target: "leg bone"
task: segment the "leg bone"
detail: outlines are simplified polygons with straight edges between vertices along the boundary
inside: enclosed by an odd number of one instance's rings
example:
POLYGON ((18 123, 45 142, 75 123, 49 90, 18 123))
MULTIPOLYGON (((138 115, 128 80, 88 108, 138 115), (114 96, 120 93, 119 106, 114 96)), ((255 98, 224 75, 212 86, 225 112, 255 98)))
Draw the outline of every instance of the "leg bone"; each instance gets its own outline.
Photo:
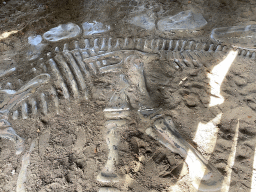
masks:
POLYGON ((120 138, 120 131, 121 133, 123 128, 126 124, 126 120, 110 120, 106 122, 105 126, 107 129, 106 141, 108 146, 109 152, 107 161, 103 169, 99 175, 98 174, 97 180, 103 183, 118 182, 120 181, 120 177, 117 173, 116 166, 118 162, 118 146, 120 138))
POLYGON ((105 118, 108 119, 105 124, 106 130, 107 128, 106 141, 108 146, 109 152, 107 161, 104 168, 103 169, 99 175, 98 174, 97 180, 103 183, 106 183, 119 182, 121 178, 120 177, 117 173, 116 166, 118 162, 118 145, 120 140, 120 136, 124 129, 126 129, 127 124, 127 120, 129 116, 129 110, 130 110, 126 97, 125 93, 122 91, 114 94, 110 100, 109 104, 105 110, 104 111, 105 118))
POLYGON ((201 191, 217 191, 221 189, 222 185, 223 177, 217 169, 212 165, 194 148, 185 140, 182 137, 178 131, 175 127, 173 122, 170 117, 161 118, 157 119, 154 123, 154 129, 150 128, 146 130, 146 133, 156 139, 166 147, 172 151, 181 155, 185 160, 189 168, 189 175, 193 181, 193 185, 201 191))

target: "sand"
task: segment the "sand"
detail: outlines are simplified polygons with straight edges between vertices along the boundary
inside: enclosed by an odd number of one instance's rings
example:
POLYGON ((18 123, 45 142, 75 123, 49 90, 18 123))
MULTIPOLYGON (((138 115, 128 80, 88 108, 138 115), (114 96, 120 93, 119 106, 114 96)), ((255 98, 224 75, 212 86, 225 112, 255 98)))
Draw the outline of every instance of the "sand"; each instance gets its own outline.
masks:
MULTIPOLYGON (((87 101, 85 97, 76 100, 70 94, 70 101, 57 89, 47 94, 48 87, 37 90, 32 98, 42 101, 46 100, 50 97, 60 96, 57 111, 55 104, 49 104, 46 110, 41 102, 37 114, 32 114, 31 103, 28 102, 28 115, 21 112, 27 107, 24 101, 11 110, 8 120, 18 135, 25 140, 25 149, 21 155, 15 155, 16 150, 13 142, 0 137, 0 191, 27 191, 31 192, 62 191, 92 192, 102 190, 115 191, 106 187, 114 187, 122 191, 138 191, 162 192, 173 191, 192 192, 198 190, 193 187, 185 161, 180 155, 173 153, 158 142, 145 133, 146 123, 142 122, 137 114, 135 97, 133 103, 132 117, 128 122, 128 129, 124 130, 122 134, 118 153, 119 159, 117 166, 118 173, 124 176, 122 183, 108 185, 98 182, 96 178, 106 163, 108 155, 108 148, 105 140, 106 130, 104 125, 106 120, 103 112, 113 92, 116 88, 115 83, 119 81, 116 75, 95 76, 92 80, 93 84, 92 96, 87 101), (26 169, 26 181, 18 175, 26 169), (17 181, 23 185, 22 187, 17 187, 17 181), (36 145, 32 151, 31 147, 32 143, 36 145), (19 114, 16 120, 15 112, 19 114)), ((94 38, 111 38, 115 39, 136 38, 148 39, 185 40, 189 41, 214 43, 214 50, 219 43, 214 41, 210 38, 211 31, 215 28, 220 27, 255 24, 255 17, 256 6, 254 0, 214 0, 208 1, 198 0, 186 1, 165 0, 151 1, 81 1, 75 0, 53 1, 30 0, 26 1, 9 0, 0 2, 0 71, 15 67, 16 71, 0 78, 1 89, 8 89, 17 90, 34 77, 43 73, 52 73, 46 61, 54 56, 57 47, 62 50, 65 43, 69 44, 69 50, 75 49, 74 42, 78 41, 79 45, 84 44, 84 39, 89 37, 92 46, 94 38), (178 33, 161 32, 155 28, 145 28, 133 25, 128 22, 131 17, 142 14, 150 15, 155 21, 188 9, 202 14, 208 23, 203 29, 195 33, 182 32, 178 33), (28 41, 28 37, 40 35, 61 24, 73 23, 81 28, 84 22, 92 23, 101 22, 103 27, 110 26, 110 30, 86 36, 91 33, 81 33, 77 36, 62 41, 50 42, 43 40, 37 45, 31 45, 28 41)), ((178 71, 163 60, 145 66, 145 75, 150 96, 156 105, 156 109, 162 108, 162 114, 170 115, 181 135, 208 159, 221 173, 225 177, 222 191, 256 191, 255 157, 255 143, 256 102, 255 97, 256 65, 251 50, 242 52, 234 49, 228 44, 222 43, 227 46, 228 50, 220 56, 216 54, 205 66, 194 68, 188 67, 178 71), (213 95, 211 91, 211 78, 218 76, 213 70, 228 55, 230 50, 237 51, 237 55, 225 74, 217 81, 223 100, 218 99, 216 104, 210 105, 213 95)))

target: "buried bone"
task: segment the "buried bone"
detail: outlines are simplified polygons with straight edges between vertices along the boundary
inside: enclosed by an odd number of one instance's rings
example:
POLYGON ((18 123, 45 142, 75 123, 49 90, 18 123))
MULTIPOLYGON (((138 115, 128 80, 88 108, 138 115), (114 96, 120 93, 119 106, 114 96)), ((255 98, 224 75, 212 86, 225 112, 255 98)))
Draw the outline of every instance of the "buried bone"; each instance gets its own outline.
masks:
MULTIPOLYGON (((104 111, 105 118, 107 119, 105 126, 107 130, 106 139, 109 151, 108 158, 104 168, 98 176, 97 180, 103 183, 107 183, 118 182, 122 179, 120 175, 117 174, 116 166, 118 162, 118 146, 122 132, 127 128, 127 121, 129 120, 130 110, 130 104, 127 97, 131 96, 131 94, 128 95, 126 90, 133 86, 137 88, 132 93, 138 95, 140 100, 139 106, 143 106, 147 104, 152 106, 152 103, 148 92, 146 88, 146 84, 145 79, 142 58, 136 55, 130 55, 125 59, 126 69, 128 80, 125 79, 124 75, 120 75, 120 81, 118 91, 113 94, 108 105, 104 111)), ((151 57, 148 61, 152 61, 151 57)))
MULTIPOLYGON (((121 176, 117 174, 116 165, 118 162, 118 144, 120 141, 119 137, 122 133, 125 128, 129 117, 130 109, 129 104, 135 103, 131 100, 132 95, 135 95, 134 100, 138 100, 139 105, 132 105, 136 109, 140 108, 140 112, 144 117, 151 116, 155 111, 151 105, 151 100, 150 95, 147 90, 146 85, 143 66, 144 67, 146 63, 152 61, 155 56, 156 60, 159 55, 157 54, 146 54, 142 52, 138 51, 116 51, 96 56, 95 57, 94 52, 89 52, 92 57, 81 58, 79 61, 81 61, 81 66, 87 66, 83 62, 90 64, 92 62, 96 63, 95 67, 97 68, 95 73, 100 72, 104 73, 111 72, 124 72, 126 75, 127 81, 125 80, 123 74, 123 79, 120 84, 114 85, 117 86, 117 90, 113 97, 111 98, 109 106, 104 110, 104 114, 107 121, 106 120, 105 126, 107 130, 106 138, 109 149, 109 156, 105 166, 98 176, 98 180, 105 183, 109 183, 113 181, 120 181, 121 176), (98 61, 102 61, 102 65, 98 65, 98 61), (108 66, 112 67, 114 68, 103 68, 108 66), (106 62, 111 59, 110 64, 106 62), (131 102, 126 101, 128 97, 131 102), (118 52, 120 53, 120 57, 114 57, 119 56, 118 52), (118 67, 114 66, 114 65, 118 64, 118 67), (152 59, 150 58, 152 55, 152 59)), ((68 56, 72 54, 66 54, 67 50, 65 48, 64 55, 68 56)), ((13 90, 9 90, 11 95, 16 93, 13 90)), ((62 80, 66 80, 69 78, 58 78, 62 80)), ((73 63, 71 63, 69 67, 73 68, 73 63)), ((99 53, 95 47, 95 53, 99 53)), ((58 77, 61 77, 61 73, 58 77)), ((72 72, 72 70, 67 72, 72 72)), ((68 57, 64 57, 65 59, 68 57)), ((80 76, 77 72, 78 76, 80 76)))
POLYGON ((240 48, 252 49, 256 49, 255 40, 256 42, 256 25, 248 25, 246 26, 238 26, 226 27, 216 28, 212 30, 211 37, 214 40, 231 44, 232 46, 240 48))
POLYGON ((194 148, 186 141, 183 138, 175 127, 173 122, 170 117, 161 118, 157 119, 154 123, 154 129, 150 128, 146 129, 146 133, 161 143, 166 147, 172 151, 172 152, 180 154, 185 160, 189 168, 189 174, 192 180, 192 185, 200 191, 217 191, 221 189, 223 180, 223 177, 219 171, 210 163, 194 148))
POLYGON ((68 24, 62 24, 56 27, 51 29, 45 33, 43 34, 43 38, 48 41, 51 42, 57 42, 63 40, 72 38, 76 37, 81 34, 81 30, 79 26, 75 24, 71 23, 66 23, 68 24))
POLYGON ((125 79, 123 75, 120 75, 120 91, 113 94, 107 107, 105 108, 104 113, 105 117, 107 120, 105 123, 106 130, 107 132, 106 137, 106 141, 108 146, 109 152, 107 161, 103 169, 100 173, 97 178, 97 180, 103 183, 119 182, 121 178, 121 176, 117 174, 116 166, 118 162, 118 145, 120 140, 120 136, 123 130, 126 129, 127 125, 127 119, 129 118, 130 112, 130 108, 127 100, 127 96, 125 95, 124 91, 129 85, 125 79))
POLYGON ((41 74, 31 80, 17 91, 11 90, 0 90, 0 93, 2 97, 3 97, 2 102, 0 105, 0 119, 1 117, 0 124, 0 137, 8 139, 14 142, 16 146, 16 154, 20 154, 23 152, 24 148, 24 141, 21 137, 17 135, 15 131, 11 126, 7 119, 9 113, 11 109, 30 95, 35 92, 37 88, 41 86, 43 84, 47 83, 50 77, 48 74, 41 74))
POLYGON ((117 174, 116 166, 118 162, 118 145, 120 140, 120 136, 123 131, 127 126, 127 122, 126 118, 128 118, 129 114, 129 110, 130 110, 127 102, 125 93, 122 90, 121 93, 115 93, 112 97, 110 101, 109 105, 104 111, 105 117, 108 119, 105 124, 106 130, 107 128, 106 141, 108 146, 109 152, 107 161, 103 169, 99 175, 98 174, 97 180, 103 183, 119 182, 121 178, 121 176, 117 174))
POLYGON ((3 97, 3 101, 0 105, 0 114, 8 114, 10 110, 11 109, 16 105, 33 93, 35 92, 35 90, 43 84, 47 83, 50 78, 50 75, 46 74, 42 74, 37 76, 31 80, 17 91, 11 90, 0 90, 0 93, 3 97))
POLYGON ((177 14, 176 15, 167 17, 162 19, 158 21, 157 26, 160 31, 164 32, 177 31, 181 32, 182 31, 196 31, 202 29, 207 23, 207 22, 201 14, 190 10, 186 11, 184 11, 177 14))
POLYGON ((7 120, 3 119, 1 119, 0 122, 0 137, 11 140, 11 141, 15 143, 16 147, 16 154, 18 155, 22 153, 24 149, 24 139, 20 137, 20 136, 16 134, 15 130, 11 127, 11 125, 7 120))

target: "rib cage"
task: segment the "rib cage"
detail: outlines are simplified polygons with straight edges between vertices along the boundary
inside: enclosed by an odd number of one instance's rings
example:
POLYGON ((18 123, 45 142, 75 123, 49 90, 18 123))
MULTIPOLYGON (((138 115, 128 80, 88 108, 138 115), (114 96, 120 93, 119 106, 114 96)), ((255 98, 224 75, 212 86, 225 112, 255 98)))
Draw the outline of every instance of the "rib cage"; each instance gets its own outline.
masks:
MULTIPOLYGON (((161 60, 167 60, 170 66, 176 70, 181 70, 187 68, 208 67, 226 55, 228 47, 216 44, 204 43, 197 43, 193 41, 179 40, 153 39, 143 39, 139 38, 135 39, 127 38, 123 39, 101 38, 96 39, 86 39, 79 41, 74 41, 68 45, 69 44, 65 43, 62 50, 57 46, 54 51, 48 53, 46 58, 40 60, 41 64, 39 67, 44 69, 44 71, 50 74, 53 81, 46 91, 43 91, 39 96, 31 97, 20 104, 17 110, 13 111, 11 115, 13 119, 21 118, 25 119, 32 115, 36 115, 39 113, 47 114, 51 112, 59 113, 59 103, 61 98, 66 100, 83 98, 89 101, 90 97, 90 91, 93 85, 92 81, 92 77, 109 72, 113 72, 118 71, 118 63, 112 63, 107 60, 102 60, 94 62, 84 62, 84 59, 120 50, 136 50, 149 53, 159 53, 161 60), (49 103, 52 103, 54 107, 54 111, 51 111, 49 107, 49 103)), ((255 52, 252 53, 244 50, 240 50, 239 55, 255 59, 255 52)))

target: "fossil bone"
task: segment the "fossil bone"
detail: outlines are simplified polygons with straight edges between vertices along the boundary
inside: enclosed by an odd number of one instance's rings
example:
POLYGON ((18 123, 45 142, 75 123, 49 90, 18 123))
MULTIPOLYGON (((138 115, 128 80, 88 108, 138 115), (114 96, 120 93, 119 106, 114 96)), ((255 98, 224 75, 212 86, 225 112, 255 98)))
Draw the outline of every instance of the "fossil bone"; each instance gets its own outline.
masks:
POLYGON ((37 76, 31 80, 17 91, 11 90, 0 90, 0 94, 4 95, 3 96, 3 101, 0 105, 0 114, 5 114, 9 113, 10 109, 12 108, 26 98, 31 94, 35 92, 35 90, 43 84, 47 83, 50 78, 50 75, 46 74, 42 74, 37 76))
POLYGON ((30 61, 37 59, 40 55, 41 53, 47 45, 48 44, 41 43, 42 39, 41 35, 36 35, 38 36, 29 36, 28 38, 28 42, 30 45, 27 52, 27 59, 30 61))
POLYGON ((99 189, 99 192, 119 192, 121 191, 115 188, 109 187, 103 187, 99 189))
POLYGON ((194 186, 200 191, 219 191, 222 187, 223 177, 217 169, 209 162, 191 145, 185 140, 182 137, 176 128, 172 120, 173 119, 169 117, 161 118, 155 120, 154 125, 154 129, 150 128, 146 129, 146 133, 151 136, 172 151, 179 154, 184 158, 186 158, 186 162, 189 168, 189 174, 192 180, 194 186))
POLYGON ((110 30, 110 26, 108 25, 104 25, 100 22, 93 21, 95 22, 91 23, 85 22, 82 24, 84 36, 87 36, 100 33, 106 32, 110 30))
POLYGON ((12 72, 16 71, 16 68, 14 67, 12 68, 10 68, 6 70, 0 70, 0 77, 2 77, 9 74, 14 73, 12 72))
POLYGON ((30 95, 35 92, 36 89, 43 84, 48 82, 48 81, 50 77, 48 74, 42 74, 38 76, 29 81, 29 82, 20 88, 17 92, 13 90, 0 90, 0 94, 4 95, 3 96, 3 100, 1 104, 0 105, 0 119, 1 117, 0 124, 0 137, 4 138, 9 139, 15 143, 16 147, 16 154, 21 154, 24 149, 24 140, 19 136, 16 133, 7 119, 8 119, 8 114, 12 108, 30 95))
POLYGON ((128 20, 128 22, 132 24, 143 28, 147 30, 151 30, 155 28, 155 19, 153 15, 142 14, 143 15, 136 16, 128 20))
MULTIPOLYGON (((129 118, 130 109, 125 90, 130 86, 134 85, 138 87, 138 91, 143 98, 142 100, 150 101, 150 97, 146 89, 145 78, 143 72, 143 64, 141 59, 136 55, 131 55, 124 59, 126 64, 127 69, 127 73, 128 81, 124 78, 124 75, 120 75, 119 91, 115 93, 110 100, 109 104, 104 111, 105 116, 107 120, 105 124, 107 131, 106 139, 109 150, 108 159, 103 169, 99 175, 98 174, 97 180, 104 183, 117 182, 120 180, 120 176, 117 174, 116 167, 118 159, 118 146, 120 134, 122 133, 127 126, 127 121, 129 118)), ((147 56, 146 61, 152 60, 152 57, 147 56)))
POLYGON ((11 125, 7 120, 3 119, 1 119, 0 122, 1 126, 0 124, 0 137, 11 140, 11 141, 15 143, 16 149, 16 154, 18 155, 22 153, 24 149, 24 139, 20 137, 20 136, 16 134, 15 130, 11 127, 11 125))
POLYGON ((256 49, 255 40, 256 42, 256 25, 248 25, 246 26, 237 26, 227 27, 217 28, 213 29, 211 34, 211 38, 218 41, 228 43, 235 47, 251 49, 256 49))
POLYGON ((28 151, 23 155, 22 160, 22 166, 18 176, 16 191, 17 192, 23 192, 27 191, 25 189, 25 184, 27 177, 27 167, 29 166, 30 162, 30 156, 35 147, 35 140, 33 140, 30 147, 29 151, 28 151))
POLYGON ((120 136, 122 132, 127 126, 127 119, 129 116, 129 109, 130 111, 129 105, 128 105, 126 96, 123 90, 121 92, 117 93, 114 94, 111 99, 108 106, 104 111, 105 116, 107 120, 105 124, 106 130, 107 128, 106 141, 108 146, 109 152, 107 161, 104 168, 103 169, 99 175, 98 174, 97 180, 104 183, 117 182, 119 182, 121 178, 117 173, 116 167, 118 160, 118 145, 120 140, 120 136))
POLYGON ((177 14, 173 16, 164 18, 158 21, 157 26, 159 30, 164 32, 175 31, 194 31, 199 30, 204 27, 207 23, 207 22, 200 13, 196 13, 190 10, 186 11, 184 11, 177 14))
MULTIPOLYGON (((139 105, 133 105, 134 109, 139 109, 139 112, 146 118, 156 113, 149 94, 147 90, 146 78, 144 72, 144 68, 148 62, 155 60, 162 60, 167 61, 169 65, 177 70, 182 70, 185 68, 198 68, 196 67, 215 64, 217 60, 226 55, 227 48, 221 45, 202 43, 197 43, 193 41, 158 39, 135 39, 127 38, 123 39, 105 38, 98 38, 94 39, 86 39, 81 42, 74 41, 73 50, 69 50, 66 43, 63 49, 57 47, 54 52, 47 54, 48 58, 48 62, 44 65, 44 72, 50 71, 51 76, 53 80, 50 88, 50 92, 54 97, 55 105, 57 109, 59 105, 60 96, 68 100, 73 97, 73 99, 79 98, 83 98, 89 99, 90 88, 94 87, 91 77, 98 76, 102 76, 106 73, 112 72, 124 74, 120 83, 116 85, 117 89, 109 104, 104 111, 106 121, 105 125, 107 130, 106 138, 109 149, 109 154, 107 162, 97 178, 100 182, 107 183, 120 181, 123 178, 118 173, 116 165, 118 162, 118 145, 122 131, 126 129, 130 114, 130 108, 132 95, 135 95, 135 100, 138 100, 139 105), (85 44, 83 48, 78 47, 81 43, 85 44), (129 98, 129 103, 126 99, 129 98)), ((7 110, 8 111, 19 103, 23 105, 22 112, 27 118, 29 111, 32 111, 34 115, 41 109, 45 115, 50 110, 47 105, 48 100, 47 93, 39 93, 40 97, 30 99, 26 105, 22 99, 7 110), (38 103, 44 106, 38 108, 38 103), (32 106, 32 110, 26 109, 32 106)), ((189 157, 194 157, 195 162, 199 161, 199 165, 206 166, 197 153, 194 150, 189 157)), ((23 91, 27 93, 25 98, 30 95, 37 86, 33 88, 23 88, 23 91)), ((12 90, 1 91, 4 95, 15 96, 16 92, 12 90)), ((22 115, 18 115, 18 109, 12 114, 16 118, 22 115)), ((203 177, 194 174, 195 179, 199 178, 196 182, 203 177)), ((22 97, 22 93, 20 93, 18 95, 22 97)))
POLYGON ((43 38, 48 41, 53 42, 57 42, 66 39, 68 39, 76 37, 81 34, 81 30, 79 26, 75 24, 71 23, 66 23, 68 24, 62 24, 56 27, 51 29, 45 33, 43 34, 43 38))

